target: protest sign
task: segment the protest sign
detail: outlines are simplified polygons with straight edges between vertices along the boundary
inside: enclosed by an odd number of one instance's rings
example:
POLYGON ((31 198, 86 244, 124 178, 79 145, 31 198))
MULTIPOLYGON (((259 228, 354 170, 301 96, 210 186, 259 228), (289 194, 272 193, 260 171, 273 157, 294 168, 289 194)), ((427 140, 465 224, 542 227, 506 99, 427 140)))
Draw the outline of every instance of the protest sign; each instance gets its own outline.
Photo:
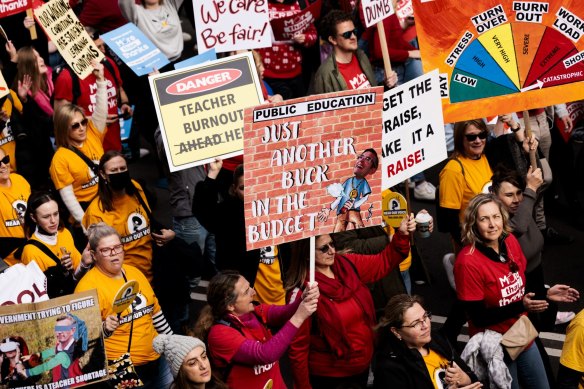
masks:
POLYGON ((200 54, 214 47, 217 52, 224 52, 265 47, 271 46, 271 30, 269 25, 268 0, 242 1, 192 0, 193 4, 198 50, 200 54))
POLYGON ((2 18, 22 12, 27 9, 31 8, 32 4, 31 0, 2 0, 0 3, 0 18, 2 18))
POLYGON ((495 2, 467 2, 463 8, 458 0, 445 0, 429 2, 413 0, 419 42, 424 70, 439 68, 445 121, 451 122, 531 109, 583 99, 584 91, 578 82, 584 81, 584 27, 584 2, 553 0, 542 2, 503 0, 495 2))
POLYGON ((207 163, 218 157, 225 158, 243 154, 243 109, 260 104, 263 100, 256 69, 251 53, 245 53, 184 69, 176 70, 149 77, 170 170, 175 171, 207 163))
POLYGON ((169 63, 168 59, 133 23, 128 23, 120 27, 107 33, 100 35, 104 41, 123 62, 138 76, 140 76, 151 73, 155 68, 160 69, 164 66, 169 63))
POLYGON ((394 228, 399 228, 402 221, 408 214, 408 208, 406 200, 403 195, 397 192, 393 192, 386 188, 382 193, 382 206, 383 214, 382 212, 383 221, 388 225, 394 228))
POLYGON ((400 86, 392 89, 384 93, 383 116, 383 143, 382 147, 383 165, 383 188, 387 189, 432 166, 447 158, 447 154, 441 105, 438 70, 435 70, 400 86))
POLYGON ((210 50, 206 52, 196 56, 187 59, 177 63, 175 63, 174 68, 177 69, 182 69, 190 66, 204 63, 218 59, 216 55, 215 48, 210 50))
POLYGON ((245 109, 245 197, 244 201, 247 243, 248 250, 362 226, 378 225, 381 221, 381 175, 378 169, 374 169, 375 155, 366 149, 381 150, 381 133, 378 129, 381 124, 382 97, 381 88, 348 91, 312 96, 271 105, 245 109))
POLYGON ((34 15, 36 20, 41 26, 49 38, 55 45, 62 56, 72 70, 78 75, 80 79, 85 79, 93 70, 91 62, 94 58, 98 61, 103 60, 104 55, 97 47, 82 25, 73 11, 70 7, 67 0, 52 0, 44 4, 34 10, 34 15))
POLYGON ((0 339, 9 339, 8 344, 2 343, 3 347, 11 353, 4 353, 4 362, 10 364, 18 358, 23 362, 13 367, 13 373, 7 377, 3 376, 10 388, 36 389, 78 387, 98 382, 107 379, 107 366, 103 340, 101 315, 96 291, 93 290, 36 303, 4 306, 0 307, 0 339))
POLYGON ((319 19, 320 15, 322 0, 317 0, 306 8, 294 15, 286 17, 271 20, 270 22, 274 36, 276 41, 284 41, 291 40, 295 35, 305 33, 305 31, 319 19))
POLYGON ((45 285, 46 281, 46 277, 42 271, 38 266, 36 262, 32 261, 27 266, 20 263, 10 267, 0 274, 0 306, 37 302, 41 301, 45 301, 49 299, 45 285))
POLYGON ((413 17, 413 11, 412 0, 400 0, 397 4, 395 12, 396 14, 401 23, 402 21, 409 17, 413 17))
POLYGON ((366 27, 370 27, 375 24, 381 21, 394 13, 393 5, 391 0, 362 0, 362 9, 365 23, 366 27))
POLYGON ((9 88, 4 78, 2 73, 0 71, 0 98, 1 98, 9 94, 9 88))
POLYGON ((121 313, 129 307, 136 298, 136 297, 139 292, 139 283, 134 280, 130 280, 120 287, 113 300, 112 304, 113 312, 117 314, 121 313))

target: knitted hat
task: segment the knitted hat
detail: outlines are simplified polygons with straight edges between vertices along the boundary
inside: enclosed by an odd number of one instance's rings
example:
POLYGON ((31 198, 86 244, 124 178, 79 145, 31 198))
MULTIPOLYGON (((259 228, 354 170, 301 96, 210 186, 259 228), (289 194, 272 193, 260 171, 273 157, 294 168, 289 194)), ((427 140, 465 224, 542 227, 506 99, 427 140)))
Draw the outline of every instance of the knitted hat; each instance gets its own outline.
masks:
POLYGON ((181 366, 186 356, 195 348, 199 346, 206 350, 205 344, 199 339, 194 337, 177 335, 158 335, 153 342, 153 347, 156 352, 164 356, 169 363, 173 376, 176 377, 181 366))

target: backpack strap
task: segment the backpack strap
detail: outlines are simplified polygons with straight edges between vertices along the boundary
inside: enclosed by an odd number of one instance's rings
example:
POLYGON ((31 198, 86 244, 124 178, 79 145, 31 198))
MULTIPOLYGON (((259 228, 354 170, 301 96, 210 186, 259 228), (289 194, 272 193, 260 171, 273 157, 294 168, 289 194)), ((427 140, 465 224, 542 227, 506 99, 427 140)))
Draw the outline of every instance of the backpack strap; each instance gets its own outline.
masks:
POLYGON ((100 175, 99 174, 99 167, 90 159, 78 149, 72 146, 69 146, 68 149, 75 153, 78 156, 85 162, 95 175, 96 176, 100 175))
POLYGON ((28 239, 24 245, 19 248, 15 254, 16 257, 20 259, 22 255, 23 250, 25 246, 30 245, 37 247, 40 250, 47 256, 55 262, 57 267, 61 268, 62 271, 66 271, 62 265, 60 259, 44 244, 34 239, 28 239))

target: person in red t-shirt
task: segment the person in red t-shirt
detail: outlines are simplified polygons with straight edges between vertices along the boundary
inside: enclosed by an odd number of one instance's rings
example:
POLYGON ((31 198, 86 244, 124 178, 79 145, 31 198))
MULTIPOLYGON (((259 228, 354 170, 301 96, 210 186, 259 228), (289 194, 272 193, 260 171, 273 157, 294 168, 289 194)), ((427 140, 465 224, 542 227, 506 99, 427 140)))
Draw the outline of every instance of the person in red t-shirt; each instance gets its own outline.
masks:
POLYGON ((278 306, 262 304, 258 305, 254 300, 255 292, 246 279, 235 271, 226 271, 217 274, 209 282, 207 298, 209 305, 202 311, 195 329, 195 335, 202 339, 206 338, 213 367, 222 371, 223 378, 230 389, 261 389, 269 387, 275 389, 287 389, 280 371, 279 360, 286 351, 304 321, 316 311, 320 291, 316 285, 307 287, 302 296, 294 302, 284 306, 278 306), (267 326, 281 329, 273 336, 267 326))
MULTIPOLYGON (((525 278, 526 260, 518 241, 511 233, 508 220, 508 213, 494 194, 479 194, 471 200, 466 210, 462 233, 463 241, 466 244, 457 256, 454 268, 457 296, 462 303, 469 317, 469 335, 473 336, 478 333, 488 329, 502 334, 506 333, 520 317, 530 312, 541 312, 547 309, 549 303, 545 300, 534 300, 535 293, 525 293, 525 278)), ((514 360, 505 357, 505 362, 513 378, 513 388, 518 388, 518 375, 525 379, 524 388, 549 388, 542 358, 537 348, 531 344, 514 360)), ((555 285, 547 291, 546 299, 561 302, 575 301, 577 297, 572 290, 564 285, 555 285)))
MULTIPOLYGON (((367 88, 377 85, 375 74, 365 53, 358 48, 357 30, 350 14, 337 10, 333 10, 322 19, 320 25, 321 37, 333 46, 333 52, 322 64, 317 71, 314 82, 314 93, 325 93, 353 89, 367 88)), ((397 84, 397 74, 393 72, 383 81, 386 87, 391 88, 397 84)))
MULTIPOLYGON (((103 143, 104 151, 114 150, 121 151, 122 147, 121 142, 118 109, 119 103, 122 114, 131 115, 132 111, 128 98, 122 86, 122 80, 117 66, 114 61, 106 57, 107 62, 112 66, 105 66, 104 73, 107 83, 108 108, 107 127, 107 131, 103 143)), ((97 85, 95 76, 91 74, 84 79, 78 79, 80 96, 74 96, 73 77, 79 78, 68 69, 63 69, 56 79, 54 97, 54 109, 57 110, 57 108, 67 103, 72 103, 81 107, 85 111, 86 115, 91 116, 95 109, 97 85)), ((105 54, 105 49, 103 40, 94 34, 94 41, 100 50, 105 54)))

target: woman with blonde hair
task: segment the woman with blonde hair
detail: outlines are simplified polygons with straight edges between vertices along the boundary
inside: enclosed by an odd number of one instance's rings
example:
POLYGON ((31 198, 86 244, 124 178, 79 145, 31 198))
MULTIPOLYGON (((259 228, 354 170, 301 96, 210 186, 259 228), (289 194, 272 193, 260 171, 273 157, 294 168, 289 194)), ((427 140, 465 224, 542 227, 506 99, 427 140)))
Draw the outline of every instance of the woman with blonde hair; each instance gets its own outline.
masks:
POLYGON ((104 65, 94 60, 92 63, 97 81, 96 106, 95 111, 90 119, 86 117, 83 108, 68 103, 61 106, 57 109, 54 116, 55 138, 58 148, 51 163, 50 172, 54 184, 77 226, 81 225, 85 210, 97 192, 98 176, 97 165, 104 152, 102 144, 106 129, 107 107, 107 82, 104 76, 104 65))

